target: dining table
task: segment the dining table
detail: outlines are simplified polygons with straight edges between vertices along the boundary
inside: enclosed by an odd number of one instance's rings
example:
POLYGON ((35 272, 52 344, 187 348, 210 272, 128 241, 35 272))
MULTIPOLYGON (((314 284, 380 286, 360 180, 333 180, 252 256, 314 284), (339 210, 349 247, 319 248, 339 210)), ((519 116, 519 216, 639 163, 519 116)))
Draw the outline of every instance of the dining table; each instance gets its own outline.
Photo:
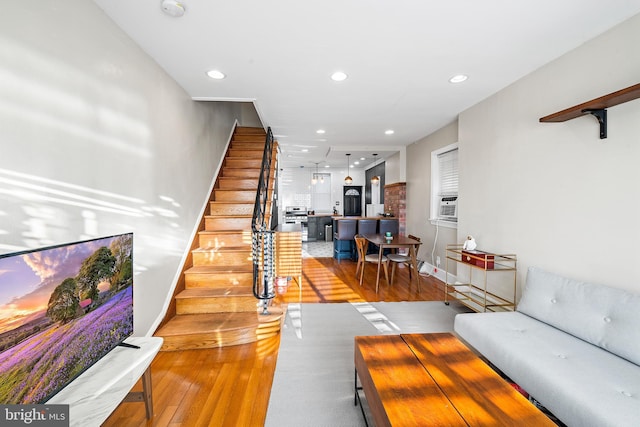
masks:
MULTIPOLYGON (((420 241, 413 238, 397 234, 396 235, 388 236, 385 234, 365 234, 363 236, 366 240, 379 248, 378 259, 378 265, 376 279, 376 293, 378 293, 380 276, 380 266, 381 268, 383 254, 385 249, 390 249, 407 248, 409 251, 410 260, 416 274, 415 275, 418 281, 418 291, 419 289, 419 276, 417 266, 417 248, 422 244, 420 241)), ((413 280, 413 277, 409 280, 413 280)))

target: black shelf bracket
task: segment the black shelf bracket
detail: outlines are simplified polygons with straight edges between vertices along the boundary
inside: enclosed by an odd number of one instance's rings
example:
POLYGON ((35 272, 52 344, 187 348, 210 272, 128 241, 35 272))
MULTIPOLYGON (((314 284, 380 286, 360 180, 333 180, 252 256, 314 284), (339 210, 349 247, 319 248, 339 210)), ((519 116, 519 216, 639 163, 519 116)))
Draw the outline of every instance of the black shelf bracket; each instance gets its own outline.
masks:
POLYGON ((597 119, 600 126, 600 139, 607 139, 607 110, 603 108, 599 109, 585 109, 581 111, 584 113, 588 113, 592 115, 597 119))

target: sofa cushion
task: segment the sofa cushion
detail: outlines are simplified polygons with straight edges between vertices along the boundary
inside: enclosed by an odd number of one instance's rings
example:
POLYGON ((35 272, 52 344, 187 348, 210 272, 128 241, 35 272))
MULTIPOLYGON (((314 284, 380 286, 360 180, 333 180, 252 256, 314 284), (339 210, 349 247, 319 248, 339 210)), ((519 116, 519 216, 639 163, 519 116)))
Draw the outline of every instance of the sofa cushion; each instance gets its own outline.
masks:
POLYGON ((568 426, 636 426, 640 417, 640 367, 628 361, 555 328, 518 312, 503 313, 472 313, 456 315, 454 329, 458 335, 536 399, 568 426))
POLYGON ((522 297, 517 307, 518 311, 555 327, 640 365, 640 302, 640 296, 621 289, 576 281, 531 266, 528 271, 526 282, 522 297))

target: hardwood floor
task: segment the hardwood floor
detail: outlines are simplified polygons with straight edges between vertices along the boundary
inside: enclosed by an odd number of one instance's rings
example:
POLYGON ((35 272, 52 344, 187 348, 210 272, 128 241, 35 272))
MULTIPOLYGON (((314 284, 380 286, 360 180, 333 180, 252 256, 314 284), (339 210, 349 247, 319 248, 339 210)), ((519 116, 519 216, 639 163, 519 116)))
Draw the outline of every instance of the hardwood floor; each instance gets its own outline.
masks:
MULTIPOLYGON (((154 418, 146 421, 144 403, 122 403, 103 425, 112 427, 145 426, 175 427, 180 426, 263 426, 265 419, 280 340, 277 336, 260 342, 223 348, 167 352, 160 352, 152 364, 152 373, 154 408, 154 418)), ((363 286, 361 288, 355 277, 356 262, 346 260, 338 261, 331 258, 304 258, 303 263, 302 293, 295 281, 290 281, 286 289, 280 289, 273 304, 282 305, 294 302, 317 303, 330 303, 367 301, 371 302, 424 301, 443 300, 443 284, 438 279, 421 277, 421 293, 415 282, 409 286, 408 268, 398 268, 394 284, 390 286, 381 278, 379 294, 375 294, 375 280, 376 266, 372 264, 366 266, 363 286)), ((137 384, 134 390, 142 390, 141 384, 137 384)))

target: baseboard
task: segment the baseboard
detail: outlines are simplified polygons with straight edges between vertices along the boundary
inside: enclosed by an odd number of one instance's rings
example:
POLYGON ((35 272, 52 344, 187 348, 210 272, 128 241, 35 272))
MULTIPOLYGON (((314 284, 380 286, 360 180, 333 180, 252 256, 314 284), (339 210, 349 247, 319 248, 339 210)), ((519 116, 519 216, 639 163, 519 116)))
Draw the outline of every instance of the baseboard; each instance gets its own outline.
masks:
MULTIPOLYGON (((422 265, 419 264, 419 272, 424 275, 432 276, 444 283, 446 283, 447 275, 444 269, 438 268, 429 263, 425 261, 419 261, 419 263, 422 262, 422 265)), ((449 273, 448 275, 449 283, 455 283, 457 279, 456 276, 449 273)))

